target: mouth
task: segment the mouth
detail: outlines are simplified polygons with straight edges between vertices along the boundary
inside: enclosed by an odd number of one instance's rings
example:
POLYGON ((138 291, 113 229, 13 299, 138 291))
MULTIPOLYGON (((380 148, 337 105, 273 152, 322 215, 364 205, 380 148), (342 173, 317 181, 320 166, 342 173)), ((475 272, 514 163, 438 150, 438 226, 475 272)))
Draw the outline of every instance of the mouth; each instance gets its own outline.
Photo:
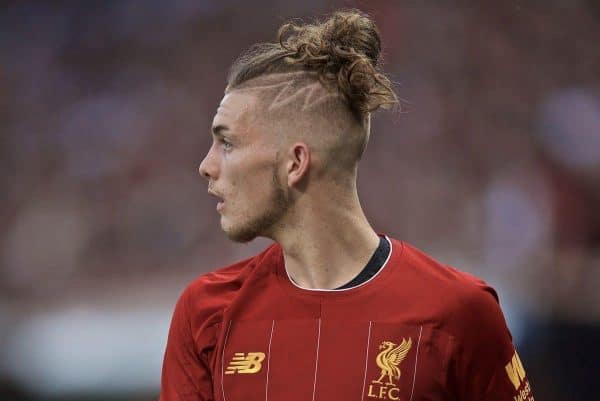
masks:
POLYGON ((220 212, 224 206, 224 201, 223 197, 219 194, 210 189, 209 188, 208 193, 211 195, 217 198, 218 202, 216 208, 217 211, 220 212))

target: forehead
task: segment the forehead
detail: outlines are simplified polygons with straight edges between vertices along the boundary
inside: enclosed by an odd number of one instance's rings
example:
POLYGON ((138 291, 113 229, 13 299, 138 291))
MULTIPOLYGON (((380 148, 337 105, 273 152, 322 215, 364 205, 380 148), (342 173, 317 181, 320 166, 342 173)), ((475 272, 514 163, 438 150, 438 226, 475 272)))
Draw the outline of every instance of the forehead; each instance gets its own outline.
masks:
POLYGON ((232 91, 225 94, 219 105, 216 113, 213 119, 213 127, 221 125, 225 126, 234 131, 242 129, 246 130, 251 120, 252 115, 256 112, 256 104, 257 100, 255 95, 244 93, 237 91, 232 91))

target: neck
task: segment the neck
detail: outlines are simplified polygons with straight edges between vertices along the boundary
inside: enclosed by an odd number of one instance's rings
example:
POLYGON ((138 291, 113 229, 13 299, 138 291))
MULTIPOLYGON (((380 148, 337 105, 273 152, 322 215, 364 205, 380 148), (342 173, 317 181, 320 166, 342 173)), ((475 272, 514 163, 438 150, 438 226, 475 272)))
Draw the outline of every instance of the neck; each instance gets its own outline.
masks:
POLYGON ((281 245, 287 272, 296 284, 304 288, 317 289, 332 289, 344 285, 355 277, 368 262, 379 243, 379 238, 368 222, 360 205, 356 191, 349 196, 343 197, 332 197, 330 193, 324 193, 322 197, 314 196, 296 205, 295 218, 291 215, 272 238, 281 245))

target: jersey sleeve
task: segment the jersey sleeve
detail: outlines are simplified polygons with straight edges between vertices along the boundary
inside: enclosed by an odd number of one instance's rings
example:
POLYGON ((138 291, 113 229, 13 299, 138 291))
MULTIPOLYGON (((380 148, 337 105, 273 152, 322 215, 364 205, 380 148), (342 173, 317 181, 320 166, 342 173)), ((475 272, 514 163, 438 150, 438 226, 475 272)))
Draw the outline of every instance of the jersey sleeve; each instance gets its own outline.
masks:
POLYGON ((533 395, 524 368, 514 347, 511 335, 507 327, 499 305, 497 295, 493 289, 482 284, 469 296, 464 305, 463 312, 458 318, 461 326, 460 335, 457 339, 459 346, 455 378, 460 401, 534 401, 533 395))
POLYGON ((189 310, 189 291, 185 290, 176 304, 171 323, 163 362, 160 397, 160 401, 206 401, 213 400, 212 382, 207 355, 199 351, 194 341, 189 310))

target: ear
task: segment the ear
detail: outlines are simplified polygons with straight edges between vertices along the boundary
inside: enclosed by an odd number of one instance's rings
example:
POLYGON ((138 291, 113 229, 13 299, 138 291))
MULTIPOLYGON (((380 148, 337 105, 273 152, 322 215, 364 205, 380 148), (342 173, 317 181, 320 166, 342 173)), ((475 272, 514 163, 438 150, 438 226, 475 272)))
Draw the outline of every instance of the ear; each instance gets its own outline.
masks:
POLYGON ((307 175, 310 165, 310 150, 307 144, 302 142, 297 142, 292 145, 289 150, 288 159, 286 166, 286 170, 288 182, 288 186, 291 187, 297 186, 300 181, 307 175))

